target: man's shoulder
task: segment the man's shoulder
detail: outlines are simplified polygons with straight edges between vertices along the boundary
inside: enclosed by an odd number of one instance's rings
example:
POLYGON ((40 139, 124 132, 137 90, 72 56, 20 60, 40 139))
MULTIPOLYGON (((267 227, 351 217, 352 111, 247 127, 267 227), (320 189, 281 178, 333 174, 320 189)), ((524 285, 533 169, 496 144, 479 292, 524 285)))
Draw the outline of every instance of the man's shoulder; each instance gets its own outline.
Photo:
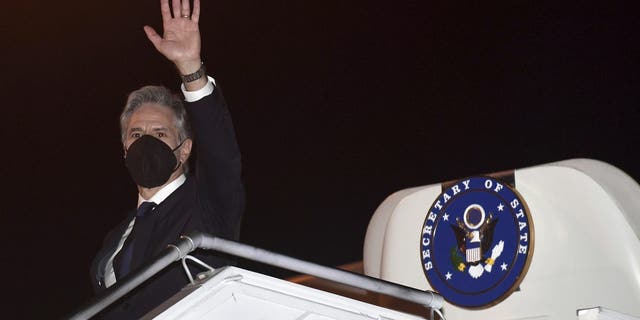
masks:
POLYGON ((189 209, 193 204, 196 199, 195 190, 196 192, 196 184, 195 179, 192 175, 188 174, 184 183, 174 190, 155 210, 160 210, 161 213, 167 212, 180 211, 190 211, 189 209))

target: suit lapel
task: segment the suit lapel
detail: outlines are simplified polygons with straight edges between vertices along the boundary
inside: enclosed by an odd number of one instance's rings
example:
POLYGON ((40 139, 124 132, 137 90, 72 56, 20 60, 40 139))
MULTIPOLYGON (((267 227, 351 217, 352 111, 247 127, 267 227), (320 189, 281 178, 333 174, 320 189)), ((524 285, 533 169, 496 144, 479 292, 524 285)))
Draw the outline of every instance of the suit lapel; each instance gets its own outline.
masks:
POLYGON ((128 225, 135 214, 135 210, 131 210, 127 215, 127 219, 126 219, 108 233, 103 242, 103 247, 96 256, 92 264, 92 274, 94 275, 95 285, 94 283, 96 289, 105 288, 104 280, 107 262, 113 255, 128 225))

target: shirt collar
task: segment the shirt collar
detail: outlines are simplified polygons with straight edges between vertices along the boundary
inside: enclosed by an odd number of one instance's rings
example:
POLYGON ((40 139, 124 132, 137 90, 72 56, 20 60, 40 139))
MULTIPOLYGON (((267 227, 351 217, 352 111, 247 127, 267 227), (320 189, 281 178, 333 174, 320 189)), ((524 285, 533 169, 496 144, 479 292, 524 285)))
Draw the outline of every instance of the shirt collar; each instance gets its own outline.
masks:
POLYGON ((139 193, 138 198, 138 202, 137 207, 139 207, 142 202, 149 201, 156 203, 157 206, 163 201, 170 195, 187 180, 184 174, 181 175, 158 191, 149 199, 144 199, 139 193))

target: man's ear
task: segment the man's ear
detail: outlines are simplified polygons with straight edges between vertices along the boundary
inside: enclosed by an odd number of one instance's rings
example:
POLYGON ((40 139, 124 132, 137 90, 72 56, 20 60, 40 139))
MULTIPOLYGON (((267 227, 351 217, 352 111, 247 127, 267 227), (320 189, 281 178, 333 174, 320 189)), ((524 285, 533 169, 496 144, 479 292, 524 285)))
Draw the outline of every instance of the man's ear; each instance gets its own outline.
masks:
POLYGON ((180 154, 179 155, 179 161, 184 164, 186 163, 190 156, 192 148, 192 139, 186 139, 182 144, 182 145, 179 149, 180 154))

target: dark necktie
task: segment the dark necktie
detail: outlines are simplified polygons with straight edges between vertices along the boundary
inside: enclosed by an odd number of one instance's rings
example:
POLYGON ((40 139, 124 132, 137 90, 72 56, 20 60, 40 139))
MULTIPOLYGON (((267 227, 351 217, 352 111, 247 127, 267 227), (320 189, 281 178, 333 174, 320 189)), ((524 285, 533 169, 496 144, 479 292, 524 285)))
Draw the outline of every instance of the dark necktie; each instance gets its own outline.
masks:
POLYGON ((136 221, 130 234, 128 235, 124 245, 120 252, 114 260, 114 266, 117 278, 120 279, 127 275, 130 271, 136 236, 136 231, 142 223, 145 215, 149 214, 156 205, 154 202, 143 202, 138 208, 136 214, 136 221))

